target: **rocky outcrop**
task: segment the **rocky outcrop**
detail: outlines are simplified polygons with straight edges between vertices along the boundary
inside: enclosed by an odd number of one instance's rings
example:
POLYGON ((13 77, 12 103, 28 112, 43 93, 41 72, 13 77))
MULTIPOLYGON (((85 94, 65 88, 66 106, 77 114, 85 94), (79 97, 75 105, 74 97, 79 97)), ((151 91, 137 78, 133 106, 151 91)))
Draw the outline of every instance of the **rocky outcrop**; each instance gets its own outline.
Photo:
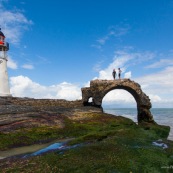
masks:
POLYGON ((38 99, 28 98, 8 97, 0 97, 0 133, 3 132, 5 133, 14 132, 22 128, 32 128, 42 126, 55 126, 59 128, 63 128, 64 124, 64 117, 73 117, 79 116, 80 112, 90 112, 92 111, 97 112, 101 112, 101 109, 99 109, 91 107, 84 107, 81 100, 71 101, 64 100, 60 99, 38 99))
POLYGON ((151 106, 152 106, 149 98, 142 90, 139 84, 129 79, 121 79, 119 80, 92 80, 90 83, 90 87, 82 88, 82 101, 84 106, 88 105, 92 105, 97 107, 101 107, 102 103, 102 100, 107 93, 112 90, 117 89, 123 89, 129 92, 134 98, 136 100, 138 113, 137 117, 139 123, 144 121, 147 122, 152 122, 154 123, 153 117, 150 111, 151 106), (89 99, 92 98, 92 102, 89 103, 89 99))
POLYGON ((18 105, 23 106, 21 105, 25 106, 40 107, 45 107, 50 106, 48 107, 52 106, 61 107, 71 108, 78 107, 82 106, 82 104, 81 100, 72 101, 68 101, 63 99, 38 99, 23 97, 25 98, 17 97, 0 97, 0 106, 3 105, 18 105))
POLYGON ((63 127, 63 122, 62 117, 66 116, 71 117, 79 116, 80 112, 87 112, 94 111, 92 112, 102 111, 102 100, 105 95, 110 91, 114 89, 123 89, 127 91, 132 94, 135 99, 137 103, 138 117, 138 123, 147 122, 154 122, 153 117, 150 112, 151 104, 149 97, 142 91, 140 85, 128 79, 124 79, 122 80, 94 80, 90 82, 90 87, 82 88, 82 100, 70 101, 65 100, 61 99, 38 99, 28 98, 6 97, 0 97, 0 132, 4 132, 15 131, 20 128, 31 128, 41 126, 50 126, 54 125, 59 127, 63 127), (92 98, 92 102, 88 103, 90 98, 92 98), (84 106, 89 105, 91 106, 84 106))

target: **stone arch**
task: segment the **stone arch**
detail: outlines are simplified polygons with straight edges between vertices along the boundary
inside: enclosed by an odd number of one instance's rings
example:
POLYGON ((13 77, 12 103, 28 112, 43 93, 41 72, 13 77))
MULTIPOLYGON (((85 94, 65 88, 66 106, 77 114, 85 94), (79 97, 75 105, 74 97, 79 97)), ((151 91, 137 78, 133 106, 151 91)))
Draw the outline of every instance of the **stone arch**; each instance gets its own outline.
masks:
POLYGON ((84 106, 88 105, 91 105, 91 103, 89 104, 88 101, 91 96, 93 99, 92 105, 98 107, 102 107, 102 101, 105 95, 112 90, 117 89, 121 89, 125 90, 131 94, 134 98, 136 100, 137 106, 137 111, 138 113, 137 118, 139 123, 143 121, 150 122, 154 122, 153 117, 151 114, 150 110, 151 106, 152 106, 149 98, 142 90, 139 84, 135 82, 128 79, 123 79, 119 80, 96 80, 90 81, 90 87, 82 88, 82 99, 84 106))

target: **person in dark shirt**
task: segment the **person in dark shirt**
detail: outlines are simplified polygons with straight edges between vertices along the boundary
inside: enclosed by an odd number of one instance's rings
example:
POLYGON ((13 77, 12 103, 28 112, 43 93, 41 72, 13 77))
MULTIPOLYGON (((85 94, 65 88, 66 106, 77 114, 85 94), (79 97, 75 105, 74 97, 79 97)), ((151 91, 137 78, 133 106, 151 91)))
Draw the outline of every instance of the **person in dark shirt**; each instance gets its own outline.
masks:
POLYGON ((114 81, 116 77, 116 70, 114 68, 112 74, 114 81))

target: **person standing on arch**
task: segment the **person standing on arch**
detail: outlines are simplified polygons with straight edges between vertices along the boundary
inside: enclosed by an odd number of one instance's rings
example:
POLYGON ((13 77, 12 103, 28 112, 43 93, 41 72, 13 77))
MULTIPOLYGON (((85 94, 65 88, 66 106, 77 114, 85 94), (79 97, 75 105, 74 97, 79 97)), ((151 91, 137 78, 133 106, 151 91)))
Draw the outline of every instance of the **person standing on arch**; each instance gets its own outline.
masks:
POLYGON ((116 70, 114 68, 112 74, 114 81, 116 77, 116 70))
POLYGON ((121 78, 121 72, 122 72, 120 68, 118 68, 118 76, 120 80, 121 78))

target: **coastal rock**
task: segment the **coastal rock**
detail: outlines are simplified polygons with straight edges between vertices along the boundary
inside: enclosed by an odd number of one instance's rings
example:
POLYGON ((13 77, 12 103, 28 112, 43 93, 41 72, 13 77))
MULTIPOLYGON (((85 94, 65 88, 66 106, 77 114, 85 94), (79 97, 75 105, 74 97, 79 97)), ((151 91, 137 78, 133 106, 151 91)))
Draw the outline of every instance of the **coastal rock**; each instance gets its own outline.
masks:
POLYGON ((170 128, 151 123, 146 122, 141 123, 138 125, 130 119, 120 116, 113 115, 104 113, 101 107, 89 106, 83 106, 82 100, 72 101, 61 100, 45 99, 19 98, 14 97, 6 98, 1 98, 0 96, 1 101, 0 108, 0 150, 5 150, 9 148, 13 148, 23 146, 25 146, 37 143, 42 143, 49 142, 55 139, 73 138, 82 135, 84 139, 88 139, 93 138, 98 141, 102 140, 118 133, 126 133, 126 128, 130 129, 136 133, 137 131, 141 137, 144 131, 152 137, 153 141, 159 138, 167 138, 170 128), (93 129, 97 129, 99 124, 101 129, 97 132, 93 129), (105 126, 109 127, 108 131, 105 135, 105 126), (94 132, 90 133, 91 129, 94 132))
POLYGON ((64 100, 60 99, 38 99, 28 98, 8 97, 0 97, 0 132, 6 133, 13 132, 17 131, 22 128, 31 128, 43 126, 55 126, 58 128, 63 128, 64 126, 64 117, 71 117, 74 119, 78 118, 81 112, 101 112, 102 110, 98 108, 90 107, 84 107, 81 100, 71 101, 64 100))

